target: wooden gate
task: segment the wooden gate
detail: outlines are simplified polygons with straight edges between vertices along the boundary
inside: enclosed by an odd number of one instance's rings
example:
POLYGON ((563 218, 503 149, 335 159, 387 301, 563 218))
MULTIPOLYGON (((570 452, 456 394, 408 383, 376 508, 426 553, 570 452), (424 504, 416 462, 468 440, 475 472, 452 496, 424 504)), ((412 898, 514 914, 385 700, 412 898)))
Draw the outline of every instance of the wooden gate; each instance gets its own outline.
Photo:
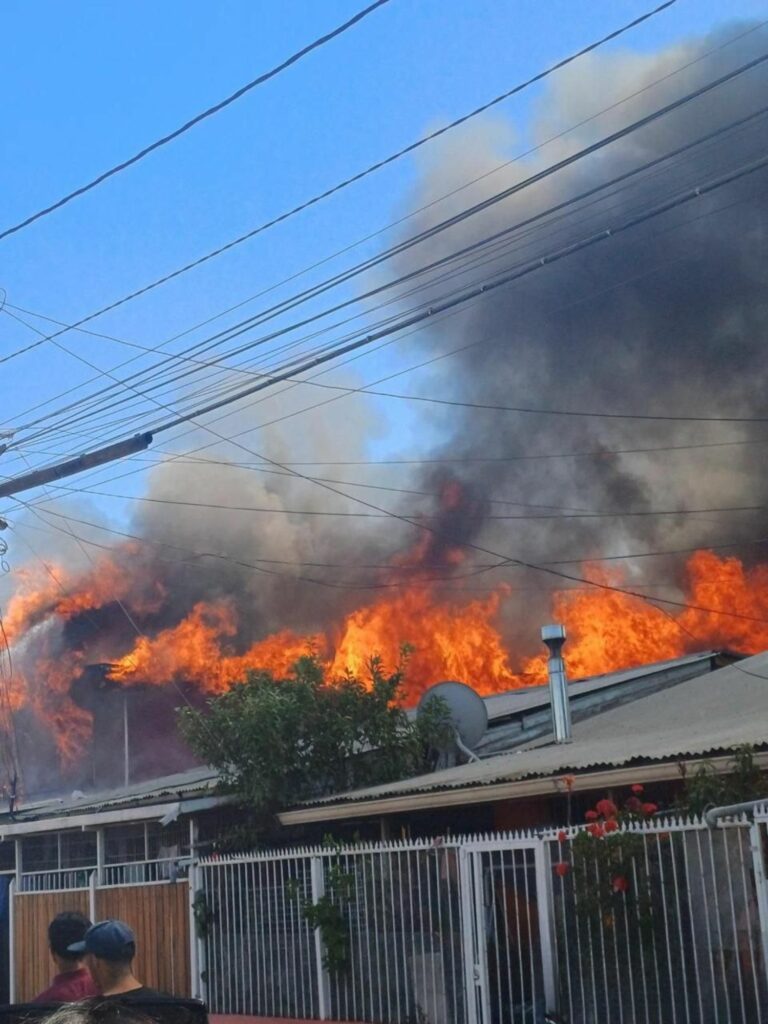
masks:
POLYGON ((78 911, 98 920, 117 918, 126 922, 135 931, 137 950, 135 973, 144 984, 168 994, 187 997, 191 992, 189 905, 189 886, 184 880, 177 883, 134 885, 94 889, 95 907, 91 908, 91 892, 86 889, 38 893, 16 893, 13 898, 13 929, 15 1002, 29 1001, 49 985, 55 970, 48 950, 47 927, 54 916, 62 911, 78 911))
POLYGON ((81 889, 57 892, 33 893, 22 893, 14 895, 13 918, 13 936, 16 986, 14 999, 18 1002, 31 1000, 48 986, 55 971, 48 949, 47 930, 50 922, 59 912, 74 911, 89 915, 89 891, 81 889))
POLYGON ((98 919, 117 918, 127 923, 136 935, 137 954, 135 964, 135 974, 145 985, 169 994, 188 997, 191 993, 190 966, 189 900, 189 887, 184 881, 176 883, 137 885, 101 889, 96 891, 96 915, 98 919))

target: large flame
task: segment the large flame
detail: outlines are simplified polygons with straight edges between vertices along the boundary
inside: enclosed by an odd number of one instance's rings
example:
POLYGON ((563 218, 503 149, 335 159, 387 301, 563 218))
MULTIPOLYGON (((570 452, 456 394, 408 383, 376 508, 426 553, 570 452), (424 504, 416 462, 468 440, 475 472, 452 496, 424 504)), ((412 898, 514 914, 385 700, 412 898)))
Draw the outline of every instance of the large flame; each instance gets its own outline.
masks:
MULTIPOLYGON (((431 683, 448 678, 464 680, 485 695, 545 681, 546 661, 538 649, 535 622, 526 649, 514 650, 504 641, 503 610, 514 590, 506 586, 495 588, 485 599, 463 600, 421 580, 396 589, 306 636, 282 629, 245 649, 238 643, 243 613, 229 600, 197 603, 177 624, 139 637, 129 649, 105 650, 99 660, 112 662, 111 678, 125 685, 186 683, 209 693, 222 692, 244 677, 248 669, 263 669, 285 675, 300 656, 312 650, 334 678, 348 672, 363 676, 370 655, 379 654, 386 669, 399 664, 404 644, 413 648, 407 664, 406 695, 412 704, 431 683)), ((683 588, 674 598, 687 607, 658 607, 641 598, 608 589, 566 588, 552 593, 551 619, 564 622, 569 633, 565 656, 572 679, 676 657, 690 650, 727 647, 747 653, 768 649, 768 566, 746 567, 739 559, 701 550, 688 559, 683 588)), ((26 706, 49 725, 64 762, 76 760, 88 741, 90 715, 71 700, 71 687, 85 666, 84 654, 74 646, 54 647, 47 631, 52 622, 78 621, 119 599, 130 616, 140 617, 164 606, 165 590, 151 581, 138 590, 121 566, 126 561, 105 556, 87 576, 70 577, 59 567, 44 576, 28 572, 21 577, 19 589, 6 610, 5 625, 12 646, 25 652, 26 675, 16 674, 10 693, 14 709, 26 706)), ((609 574, 595 565, 584 565, 583 575, 606 585, 628 586, 620 569, 609 574)))

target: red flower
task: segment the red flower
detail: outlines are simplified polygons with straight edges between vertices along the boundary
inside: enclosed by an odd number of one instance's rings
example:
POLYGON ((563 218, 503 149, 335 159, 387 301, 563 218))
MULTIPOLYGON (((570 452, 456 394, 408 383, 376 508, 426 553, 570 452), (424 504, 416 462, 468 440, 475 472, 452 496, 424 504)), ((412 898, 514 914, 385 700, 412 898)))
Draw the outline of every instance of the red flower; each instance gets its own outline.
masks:
POLYGON ((644 792, 644 786, 638 783, 631 786, 631 792, 638 796, 644 792))
POLYGON ((605 832, 603 825, 599 823, 592 823, 586 826, 586 831, 590 833, 594 838, 600 838, 604 836, 605 832))
POLYGON ((597 811, 591 809, 586 812, 585 817, 586 821, 596 821, 599 816, 597 811))
POLYGON ((567 833, 563 830, 560 830, 557 835, 557 839, 559 843, 565 843, 568 839, 567 833))
POLYGON ((612 887, 614 892, 627 892, 629 888, 629 882, 625 876, 621 875, 616 875, 612 880, 612 887))
POLYGON ((554 865, 554 869, 556 873, 560 878, 565 877, 568 873, 570 869, 570 865, 566 862, 559 862, 554 865))
POLYGON ((641 801, 635 796, 628 798, 625 804, 626 809, 631 812, 636 813, 640 812, 642 805, 641 801))
POLYGON ((605 822, 603 828, 606 833, 613 832, 619 828, 618 822, 612 818, 605 822))
POLYGON ((658 807, 656 804, 649 802, 641 804, 641 810, 644 815, 649 816, 654 814, 658 811, 658 807))
POLYGON ((618 809, 613 801, 606 799, 601 799, 596 805, 597 812, 602 816, 606 818, 614 818, 618 813, 618 809))

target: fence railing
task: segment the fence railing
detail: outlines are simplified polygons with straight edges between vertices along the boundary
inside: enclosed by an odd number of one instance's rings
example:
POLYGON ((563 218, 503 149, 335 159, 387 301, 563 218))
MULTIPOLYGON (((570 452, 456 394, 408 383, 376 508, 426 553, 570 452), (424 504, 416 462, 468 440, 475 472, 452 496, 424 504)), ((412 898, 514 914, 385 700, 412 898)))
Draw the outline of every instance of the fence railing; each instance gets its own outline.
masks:
POLYGON ((19 892, 29 893, 34 892, 54 892, 88 888, 90 876, 95 868, 88 868, 66 869, 50 871, 23 872, 20 879, 19 892))
MULTIPOLYGON (((593 854, 571 859, 572 870, 561 876, 553 873, 553 905, 560 984, 560 1003, 569 1021, 605 1020, 694 1024, 763 1021, 768 1013, 765 961, 758 905, 758 880, 755 861, 763 855, 755 846, 755 826, 744 820, 713 829, 699 822, 670 821, 620 833, 625 874, 616 874, 595 842, 593 854)), ((549 840, 552 863, 568 863, 570 842, 563 843, 549 840)))
POLYGON ((167 859, 125 862, 117 864, 105 864, 102 870, 102 878, 101 887, 132 885, 141 885, 164 882, 174 882, 187 877, 189 866, 189 859, 167 858, 167 859))
POLYGON ((620 832, 621 876, 599 841, 576 852, 571 840, 578 830, 540 834, 522 833, 354 846, 337 849, 316 848, 203 860, 195 871, 197 898, 205 910, 198 966, 212 1012, 361 1021, 475 1024, 536 1024, 545 1010, 559 1008, 570 1024, 749 1024, 768 1019, 766 948, 768 941, 768 897, 765 879, 768 813, 753 820, 735 819, 711 829, 699 821, 670 820, 633 826, 620 832))

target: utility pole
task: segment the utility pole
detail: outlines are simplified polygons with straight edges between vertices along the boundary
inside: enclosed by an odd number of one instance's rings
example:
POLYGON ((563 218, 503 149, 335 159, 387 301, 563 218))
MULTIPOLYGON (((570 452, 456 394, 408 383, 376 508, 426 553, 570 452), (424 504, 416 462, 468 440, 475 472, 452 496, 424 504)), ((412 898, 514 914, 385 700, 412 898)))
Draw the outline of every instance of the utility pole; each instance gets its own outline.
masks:
POLYGON ((135 436, 127 440, 115 443, 62 462, 9 479, 0 484, 0 498, 9 497, 21 492, 97 467, 147 449, 153 441, 153 435, 147 432, 135 436))

